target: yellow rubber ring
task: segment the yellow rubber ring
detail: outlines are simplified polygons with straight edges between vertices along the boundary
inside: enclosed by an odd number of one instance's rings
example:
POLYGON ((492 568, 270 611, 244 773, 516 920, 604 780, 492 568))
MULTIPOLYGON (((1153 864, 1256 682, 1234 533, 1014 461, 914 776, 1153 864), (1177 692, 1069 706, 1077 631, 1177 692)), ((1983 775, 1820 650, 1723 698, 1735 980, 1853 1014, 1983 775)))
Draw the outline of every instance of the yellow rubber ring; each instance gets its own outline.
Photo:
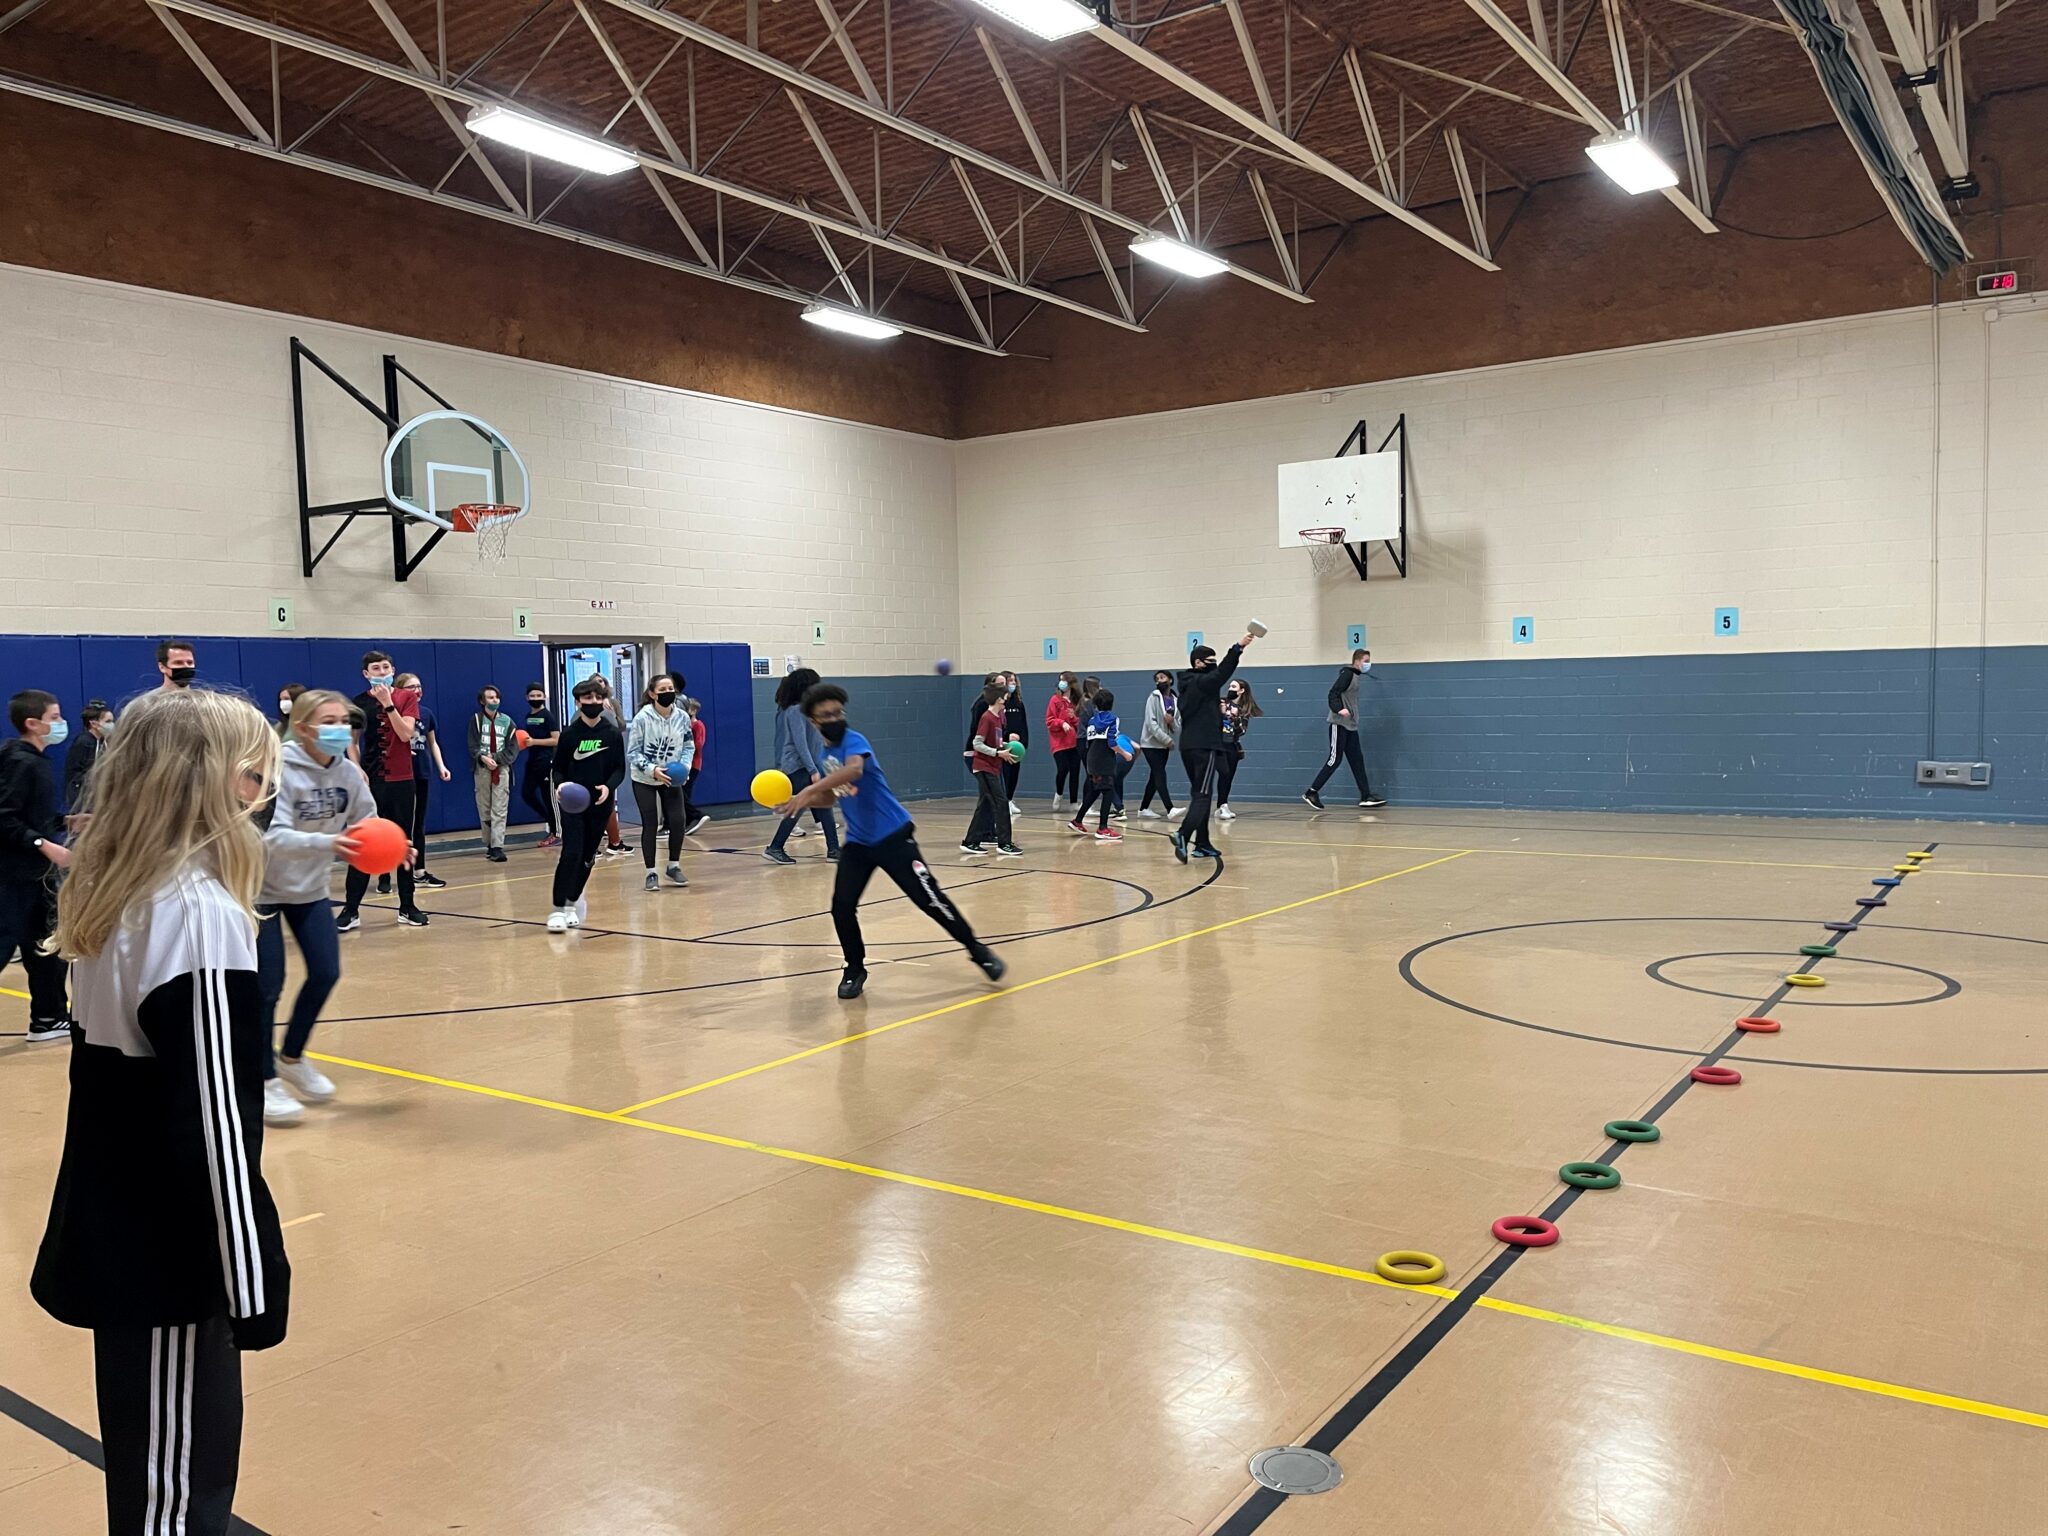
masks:
POLYGON ((1789 974, 1783 979, 1791 985, 1801 987, 1821 987, 1826 985, 1826 977, 1817 974, 1801 972, 1789 974))
POLYGON ((1909 874, 1917 871, 1919 866, 1915 863, 1903 863, 1894 866, 1894 871, 1900 874, 1909 874))
POLYGON ((1375 1271, 1381 1278, 1398 1284, 1415 1285, 1435 1284, 1443 1279, 1446 1273, 1445 1263, 1436 1256, 1419 1251, 1397 1250, 1381 1255, 1375 1263, 1375 1271))
POLYGON ((1905 858, 1918 862, 1934 857, 1933 851, 1913 850, 1906 852, 1905 858))

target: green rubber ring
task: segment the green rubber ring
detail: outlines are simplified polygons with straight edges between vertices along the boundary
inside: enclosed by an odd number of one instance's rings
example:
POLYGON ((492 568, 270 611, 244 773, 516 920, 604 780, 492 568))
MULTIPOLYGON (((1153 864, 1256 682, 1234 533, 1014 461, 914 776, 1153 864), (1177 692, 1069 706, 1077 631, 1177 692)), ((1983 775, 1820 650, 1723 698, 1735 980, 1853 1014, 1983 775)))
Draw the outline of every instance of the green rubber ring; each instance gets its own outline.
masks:
POLYGON ((1837 953, 1837 946, 1826 944, 1812 944, 1801 946, 1800 952, 1803 956, 1824 957, 1834 957, 1837 953))
POLYGON ((1621 1175, 1613 1167, 1599 1162, 1586 1161, 1569 1163, 1559 1169, 1559 1177, 1564 1182, 1575 1187, 1592 1190, 1612 1189, 1621 1183, 1621 1175))
POLYGON ((1604 1134, 1617 1141, 1637 1143, 1655 1142, 1661 1138, 1661 1130, 1656 1124, 1635 1120, 1616 1120, 1608 1123, 1603 1127, 1604 1134))

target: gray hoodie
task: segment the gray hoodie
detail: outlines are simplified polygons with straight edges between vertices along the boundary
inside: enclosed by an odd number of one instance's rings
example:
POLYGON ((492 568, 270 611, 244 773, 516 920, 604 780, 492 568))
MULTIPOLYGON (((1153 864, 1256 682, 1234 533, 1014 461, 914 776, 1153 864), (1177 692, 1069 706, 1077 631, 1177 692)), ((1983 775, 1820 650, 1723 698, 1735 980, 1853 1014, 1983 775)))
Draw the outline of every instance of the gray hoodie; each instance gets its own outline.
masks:
POLYGON ((299 904, 327 900, 336 835, 378 813, 363 771, 342 755, 321 766, 295 735, 287 738, 282 751, 278 790, 271 822, 265 834, 266 866, 259 899, 262 904, 299 904))
POLYGON ((1141 732, 1138 745, 1145 748, 1171 748, 1174 744, 1178 729, 1178 712, 1167 712, 1165 696, 1155 686, 1147 693, 1141 732))

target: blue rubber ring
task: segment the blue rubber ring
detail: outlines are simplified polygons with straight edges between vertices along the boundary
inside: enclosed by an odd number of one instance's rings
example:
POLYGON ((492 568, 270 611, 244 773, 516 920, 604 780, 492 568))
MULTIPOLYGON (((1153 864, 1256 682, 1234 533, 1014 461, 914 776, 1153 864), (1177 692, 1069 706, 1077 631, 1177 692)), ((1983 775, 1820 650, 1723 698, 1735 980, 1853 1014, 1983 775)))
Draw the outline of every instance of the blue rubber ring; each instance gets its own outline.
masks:
POLYGON ((1901 883, 1901 877, 1894 876, 1877 878, 1872 881, 1873 885, 1886 888, 1895 887, 1901 883))

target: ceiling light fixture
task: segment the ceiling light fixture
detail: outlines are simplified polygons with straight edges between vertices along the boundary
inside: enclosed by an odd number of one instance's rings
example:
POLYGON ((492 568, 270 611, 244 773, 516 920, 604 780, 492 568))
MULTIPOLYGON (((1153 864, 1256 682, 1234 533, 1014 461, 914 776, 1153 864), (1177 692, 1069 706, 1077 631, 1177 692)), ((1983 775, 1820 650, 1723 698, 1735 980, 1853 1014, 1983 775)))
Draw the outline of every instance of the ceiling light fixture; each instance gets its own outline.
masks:
POLYGON ((821 303, 812 303, 800 313, 803 320, 820 327, 869 340, 888 340, 904 334, 900 328, 868 315, 821 303))
POLYGON ((1100 19, 1091 7, 1068 0, 976 0, 980 5, 1044 40, 1055 41, 1091 30, 1101 24, 1100 19))
POLYGON ((612 176, 636 165, 635 156, 605 141, 553 124, 508 107, 491 104, 474 107, 465 119, 470 132, 517 149, 597 175, 612 176))
POLYGON ((1186 276, 1196 278, 1212 277, 1228 270, 1228 264, 1206 252, 1172 238, 1156 234, 1142 237, 1131 242, 1129 248, 1133 254, 1186 276))
POLYGON ((1647 141, 1634 132, 1620 132, 1598 138, 1587 146, 1586 153, 1601 170, 1625 191, 1633 195, 1677 186, 1678 174, 1647 141))

